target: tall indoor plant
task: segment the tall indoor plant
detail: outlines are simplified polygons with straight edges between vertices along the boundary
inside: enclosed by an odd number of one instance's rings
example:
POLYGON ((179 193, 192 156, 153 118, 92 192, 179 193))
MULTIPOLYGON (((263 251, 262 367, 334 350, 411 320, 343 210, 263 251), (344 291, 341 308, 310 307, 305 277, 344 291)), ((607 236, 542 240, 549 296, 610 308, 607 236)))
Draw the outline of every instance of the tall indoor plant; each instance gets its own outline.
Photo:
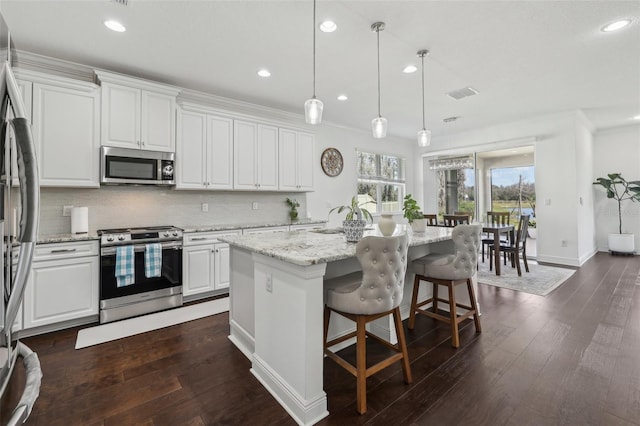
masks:
POLYGON ((618 207, 618 222, 619 220, 618 234, 609 234, 609 250, 613 253, 634 253, 634 234, 624 234, 622 231, 622 205, 624 201, 632 201, 640 202, 640 181, 628 181, 621 176, 621 173, 610 173, 606 178, 600 177, 592 184, 603 186, 606 191, 607 198, 616 200, 618 207))
POLYGON ((373 218, 370 212, 363 206, 371 201, 364 203, 358 203, 358 199, 357 196, 353 196, 350 205, 337 206, 330 210, 329 214, 337 210, 338 213, 347 212, 343 225, 344 232, 346 236, 346 241, 358 242, 362 237, 367 221, 373 221, 373 218))

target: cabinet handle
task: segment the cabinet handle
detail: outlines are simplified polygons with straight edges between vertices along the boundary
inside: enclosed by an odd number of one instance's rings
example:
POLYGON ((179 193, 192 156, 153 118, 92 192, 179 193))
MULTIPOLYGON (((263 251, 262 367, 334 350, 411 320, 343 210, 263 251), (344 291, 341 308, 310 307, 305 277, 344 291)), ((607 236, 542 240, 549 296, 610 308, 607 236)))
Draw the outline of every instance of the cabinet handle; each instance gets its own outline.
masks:
POLYGON ((207 237, 195 237, 191 238, 191 241, 198 241, 207 240, 207 237))
POLYGON ((74 252, 78 250, 74 248, 72 249, 56 249, 51 251, 51 254, 64 253, 74 252))
POLYGON ((145 142, 144 141, 140 143, 142 144, 140 145, 145 146, 145 142))

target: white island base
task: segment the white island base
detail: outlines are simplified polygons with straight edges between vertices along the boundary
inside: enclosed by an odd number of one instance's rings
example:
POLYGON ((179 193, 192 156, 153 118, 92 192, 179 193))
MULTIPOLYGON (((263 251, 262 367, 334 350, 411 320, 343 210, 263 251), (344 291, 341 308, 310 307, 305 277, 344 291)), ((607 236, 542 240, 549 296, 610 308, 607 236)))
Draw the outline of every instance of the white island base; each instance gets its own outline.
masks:
MULTIPOLYGON (((230 327, 230 339, 252 362, 251 372, 285 409, 299 425, 313 425, 328 415, 326 394, 323 389, 323 319, 324 297, 323 280, 361 269, 355 255, 355 244, 344 243, 344 237, 332 243, 332 257, 319 257, 320 262, 301 265, 297 256, 306 250, 316 252, 310 246, 331 242, 322 240, 326 235, 311 235, 307 238, 295 233, 282 233, 268 236, 274 251, 263 254, 264 250, 252 247, 251 243, 259 243, 246 237, 230 237, 225 240, 231 244, 230 327), (290 259, 279 255, 279 251, 296 250, 290 259)), ((414 238, 409 250, 409 261, 434 251, 442 252, 453 250, 449 229, 438 233, 425 241, 414 238)), ((371 331, 395 342, 391 318, 383 318, 374 325, 371 331)), ((414 274, 408 271, 405 281, 404 299, 401 308, 404 319, 408 316, 414 274)), ((356 327, 348 320, 336 321, 332 320, 329 338, 345 334, 356 327)), ((427 297, 431 293, 430 286, 422 285, 421 296, 427 297)), ((461 293, 460 298, 463 302, 469 299, 461 293)))

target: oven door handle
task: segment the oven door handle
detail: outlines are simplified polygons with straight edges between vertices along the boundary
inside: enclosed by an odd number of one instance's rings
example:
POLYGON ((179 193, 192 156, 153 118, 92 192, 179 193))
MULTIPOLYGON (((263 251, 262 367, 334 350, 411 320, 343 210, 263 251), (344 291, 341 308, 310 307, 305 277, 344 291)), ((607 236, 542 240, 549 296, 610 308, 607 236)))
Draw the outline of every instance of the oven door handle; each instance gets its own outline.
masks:
MULTIPOLYGON (((162 247, 162 250, 170 249, 177 250, 182 249, 182 242, 176 241, 178 242, 171 242, 161 243, 162 247)), ((117 246, 112 246, 110 247, 105 247, 101 249, 101 256, 107 256, 116 254, 116 250, 117 246)), ((134 252, 145 252, 145 244, 136 244, 132 246, 134 247, 134 252)))

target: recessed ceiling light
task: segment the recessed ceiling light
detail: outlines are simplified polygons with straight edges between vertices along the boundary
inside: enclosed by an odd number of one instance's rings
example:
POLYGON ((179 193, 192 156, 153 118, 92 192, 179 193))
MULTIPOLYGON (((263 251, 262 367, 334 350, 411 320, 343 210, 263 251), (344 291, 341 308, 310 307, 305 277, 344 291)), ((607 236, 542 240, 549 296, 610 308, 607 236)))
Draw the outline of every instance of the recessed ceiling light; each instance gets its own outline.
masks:
POLYGON ((110 29, 117 32, 125 32, 126 28, 120 23, 114 20, 108 20, 104 22, 105 26, 110 29))
POLYGON ((337 97, 337 99, 340 101, 344 101, 348 100, 348 97, 346 95, 342 94, 337 97))
POLYGON ((260 77, 264 77, 264 78, 272 76, 271 75, 271 73, 266 69, 260 69, 257 73, 260 77))
POLYGON ((323 21, 320 25, 320 30, 327 33, 334 32, 337 28, 337 27, 336 23, 330 20, 325 20, 327 21, 323 21))
POLYGON ((602 27, 601 30, 603 32, 610 32, 618 30, 623 28, 627 26, 632 22, 631 19, 625 19, 617 21, 608 24, 602 27))
POLYGON ((407 65, 403 70, 403 72, 408 74, 413 73, 416 71, 417 71, 417 67, 414 65, 407 65))

